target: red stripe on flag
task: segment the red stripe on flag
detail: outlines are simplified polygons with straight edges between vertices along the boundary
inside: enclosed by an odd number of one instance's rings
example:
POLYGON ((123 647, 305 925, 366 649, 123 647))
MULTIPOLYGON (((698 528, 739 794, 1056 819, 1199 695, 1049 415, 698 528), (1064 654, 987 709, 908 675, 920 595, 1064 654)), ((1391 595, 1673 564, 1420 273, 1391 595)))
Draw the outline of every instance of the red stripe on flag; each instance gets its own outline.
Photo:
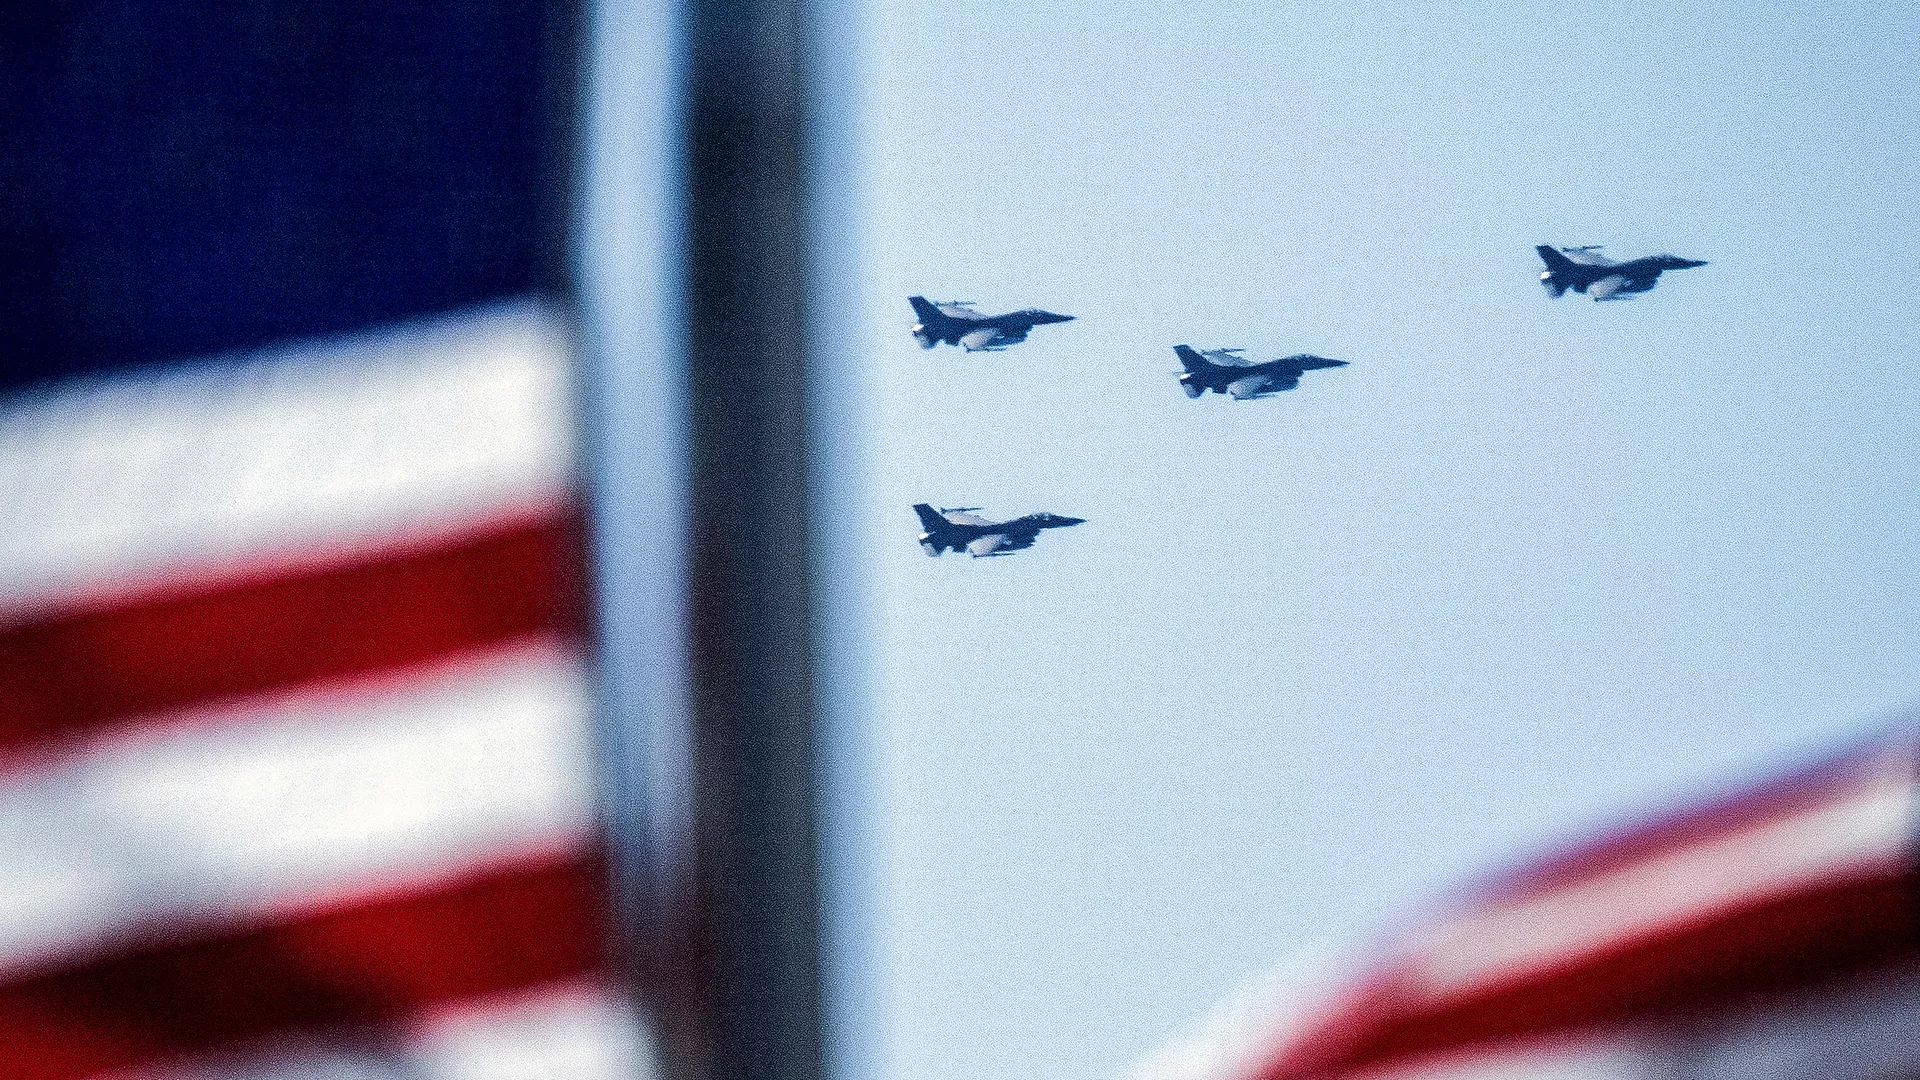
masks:
POLYGON ((1920 898, 1912 875, 1853 881, 1772 901, 1681 931, 1643 937, 1598 958, 1579 958, 1562 967, 1471 998, 1426 1002, 1387 971, 1344 1010, 1304 1038, 1292 1042, 1253 1075, 1256 1080, 1286 1080, 1337 1076, 1560 1032, 1664 1021, 1752 996, 1795 991, 1841 976, 1910 958, 1920 952, 1920 898))
POLYGON ((458 652, 536 634, 579 632, 579 522, 570 514, 529 524, 521 523, 425 550, 383 554, 359 563, 235 584, 58 617, 0 631, 0 749, 81 733, 121 719, 325 679, 399 669, 458 652))
POLYGON ((144 948, 0 986, 0 1075, 12 1080, 73 1080, 299 1029, 379 1026, 439 1006, 509 991, 577 979, 603 969, 602 870, 596 859, 516 868, 444 888, 223 936, 144 948))

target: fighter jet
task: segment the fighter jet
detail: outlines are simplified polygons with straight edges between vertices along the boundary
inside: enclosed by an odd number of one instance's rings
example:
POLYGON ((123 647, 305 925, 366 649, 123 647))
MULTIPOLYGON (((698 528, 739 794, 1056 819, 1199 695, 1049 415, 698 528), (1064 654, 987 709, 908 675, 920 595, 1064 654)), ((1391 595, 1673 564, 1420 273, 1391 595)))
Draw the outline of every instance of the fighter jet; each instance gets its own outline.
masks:
POLYGON ((924 528, 917 539, 928 556, 937 557, 949 549, 957 553, 964 550, 973 557, 1001 556, 1032 546, 1040 530, 1082 524, 1084 519, 1040 512, 1003 522, 992 522, 976 515, 978 507, 936 508, 924 503, 912 507, 924 528))
POLYGON ((908 298, 919 320, 911 331, 923 349, 931 349, 940 343, 955 344, 967 351, 995 351, 1024 340, 1033 326, 1070 321, 1075 317, 1035 309, 1025 309, 997 316, 987 316, 974 309, 968 301, 932 302, 921 296, 908 298))
POLYGON ((1226 348, 1197 351, 1187 345, 1176 345, 1174 349, 1185 370, 1179 377, 1181 387, 1189 398, 1197 398, 1209 390, 1229 395, 1238 400, 1253 399, 1296 388, 1304 371, 1347 366, 1346 362, 1305 354, 1299 354, 1264 362, 1247 361, 1240 356, 1242 349, 1226 348))
POLYGON ((1654 288, 1661 273, 1666 270, 1690 268, 1708 265, 1703 261, 1683 259, 1670 254, 1657 254, 1618 264, 1598 254, 1600 245, 1556 248, 1541 244, 1535 249, 1547 267, 1541 274, 1541 283, 1555 299, 1560 298, 1568 289, 1590 295, 1596 301, 1627 299, 1629 294, 1643 293, 1654 288))

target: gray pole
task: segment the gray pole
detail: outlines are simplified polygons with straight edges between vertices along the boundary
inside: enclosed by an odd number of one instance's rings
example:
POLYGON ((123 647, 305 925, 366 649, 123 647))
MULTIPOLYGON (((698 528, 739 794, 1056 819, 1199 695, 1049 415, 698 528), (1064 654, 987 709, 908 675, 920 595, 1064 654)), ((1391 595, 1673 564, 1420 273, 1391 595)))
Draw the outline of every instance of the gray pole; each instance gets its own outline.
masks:
POLYGON ((681 193, 684 215, 677 283, 684 322, 687 479, 687 809, 689 834, 678 842, 678 866, 660 866, 667 889, 652 949, 651 994, 665 1080, 818 1080, 823 1070, 814 667, 808 536, 808 140, 810 115, 807 6, 797 0, 688 0, 681 8, 681 193))

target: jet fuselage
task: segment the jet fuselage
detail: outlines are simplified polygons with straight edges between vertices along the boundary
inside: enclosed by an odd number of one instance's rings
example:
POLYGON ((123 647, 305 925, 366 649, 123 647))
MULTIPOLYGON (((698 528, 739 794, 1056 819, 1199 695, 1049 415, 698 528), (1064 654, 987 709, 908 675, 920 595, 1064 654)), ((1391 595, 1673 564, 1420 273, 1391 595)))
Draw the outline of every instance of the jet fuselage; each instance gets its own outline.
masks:
POLYGON ((993 316, 984 315, 961 303, 936 303, 919 295, 908 298, 918 319, 912 330, 913 335, 925 350, 942 343, 960 346, 967 351, 995 351, 1024 340, 1034 326, 1071 321, 1074 317, 1033 308, 993 316))
POLYGON ((1661 274, 1667 270, 1692 268, 1707 265, 1705 261, 1684 259, 1670 254, 1653 255, 1620 263, 1613 262, 1588 254, 1589 248, 1557 249, 1547 245, 1538 245, 1535 249, 1547 267, 1540 276, 1543 285, 1556 299, 1569 290, 1584 294, 1591 292, 1594 300, 1606 300, 1629 294, 1643 293, 1654 288, 1661 274))
POLYGON ((1189 398, 1196 398, 1209 391, 1245 400, 1295 388, 1303 372, 1345 366, 1348 362, 1305 354, 1301 354, 1258 363, 1235 362, 1238 349, 1196 350, 1185 344, 1174 347, 1184 369, 1178 380, 1189 398))
POLYGON ((974 557, 1000 556, 1032 546, 1040 530, 1067 527, 1084 523, 1085 519, 1040 512, 1001 522, 992 522, 975 516, 968 510, 937 510, 929 504, 916 504, 913 508, 923 527, 917 539, 928 555, 936 557, 949 550, 957 553, 965 551, 974 557))

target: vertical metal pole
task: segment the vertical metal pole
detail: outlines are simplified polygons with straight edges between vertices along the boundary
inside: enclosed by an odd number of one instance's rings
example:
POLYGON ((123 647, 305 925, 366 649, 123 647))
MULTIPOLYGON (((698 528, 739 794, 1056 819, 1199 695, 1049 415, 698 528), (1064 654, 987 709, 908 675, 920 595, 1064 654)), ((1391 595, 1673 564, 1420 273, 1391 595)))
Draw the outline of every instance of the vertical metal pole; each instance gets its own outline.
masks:
POLYGON ((683 222, 680 274, 686 369, 688 498, 687 543, 689 835, 679 851, 687 866, 663 868, 672 886, 655 969, 654 1012, 665 1080, 818 1080, 823 1070, 814 667, 808 537, 808 126, 807 9, 800 0, 686 0, 681 10, 683 222))

